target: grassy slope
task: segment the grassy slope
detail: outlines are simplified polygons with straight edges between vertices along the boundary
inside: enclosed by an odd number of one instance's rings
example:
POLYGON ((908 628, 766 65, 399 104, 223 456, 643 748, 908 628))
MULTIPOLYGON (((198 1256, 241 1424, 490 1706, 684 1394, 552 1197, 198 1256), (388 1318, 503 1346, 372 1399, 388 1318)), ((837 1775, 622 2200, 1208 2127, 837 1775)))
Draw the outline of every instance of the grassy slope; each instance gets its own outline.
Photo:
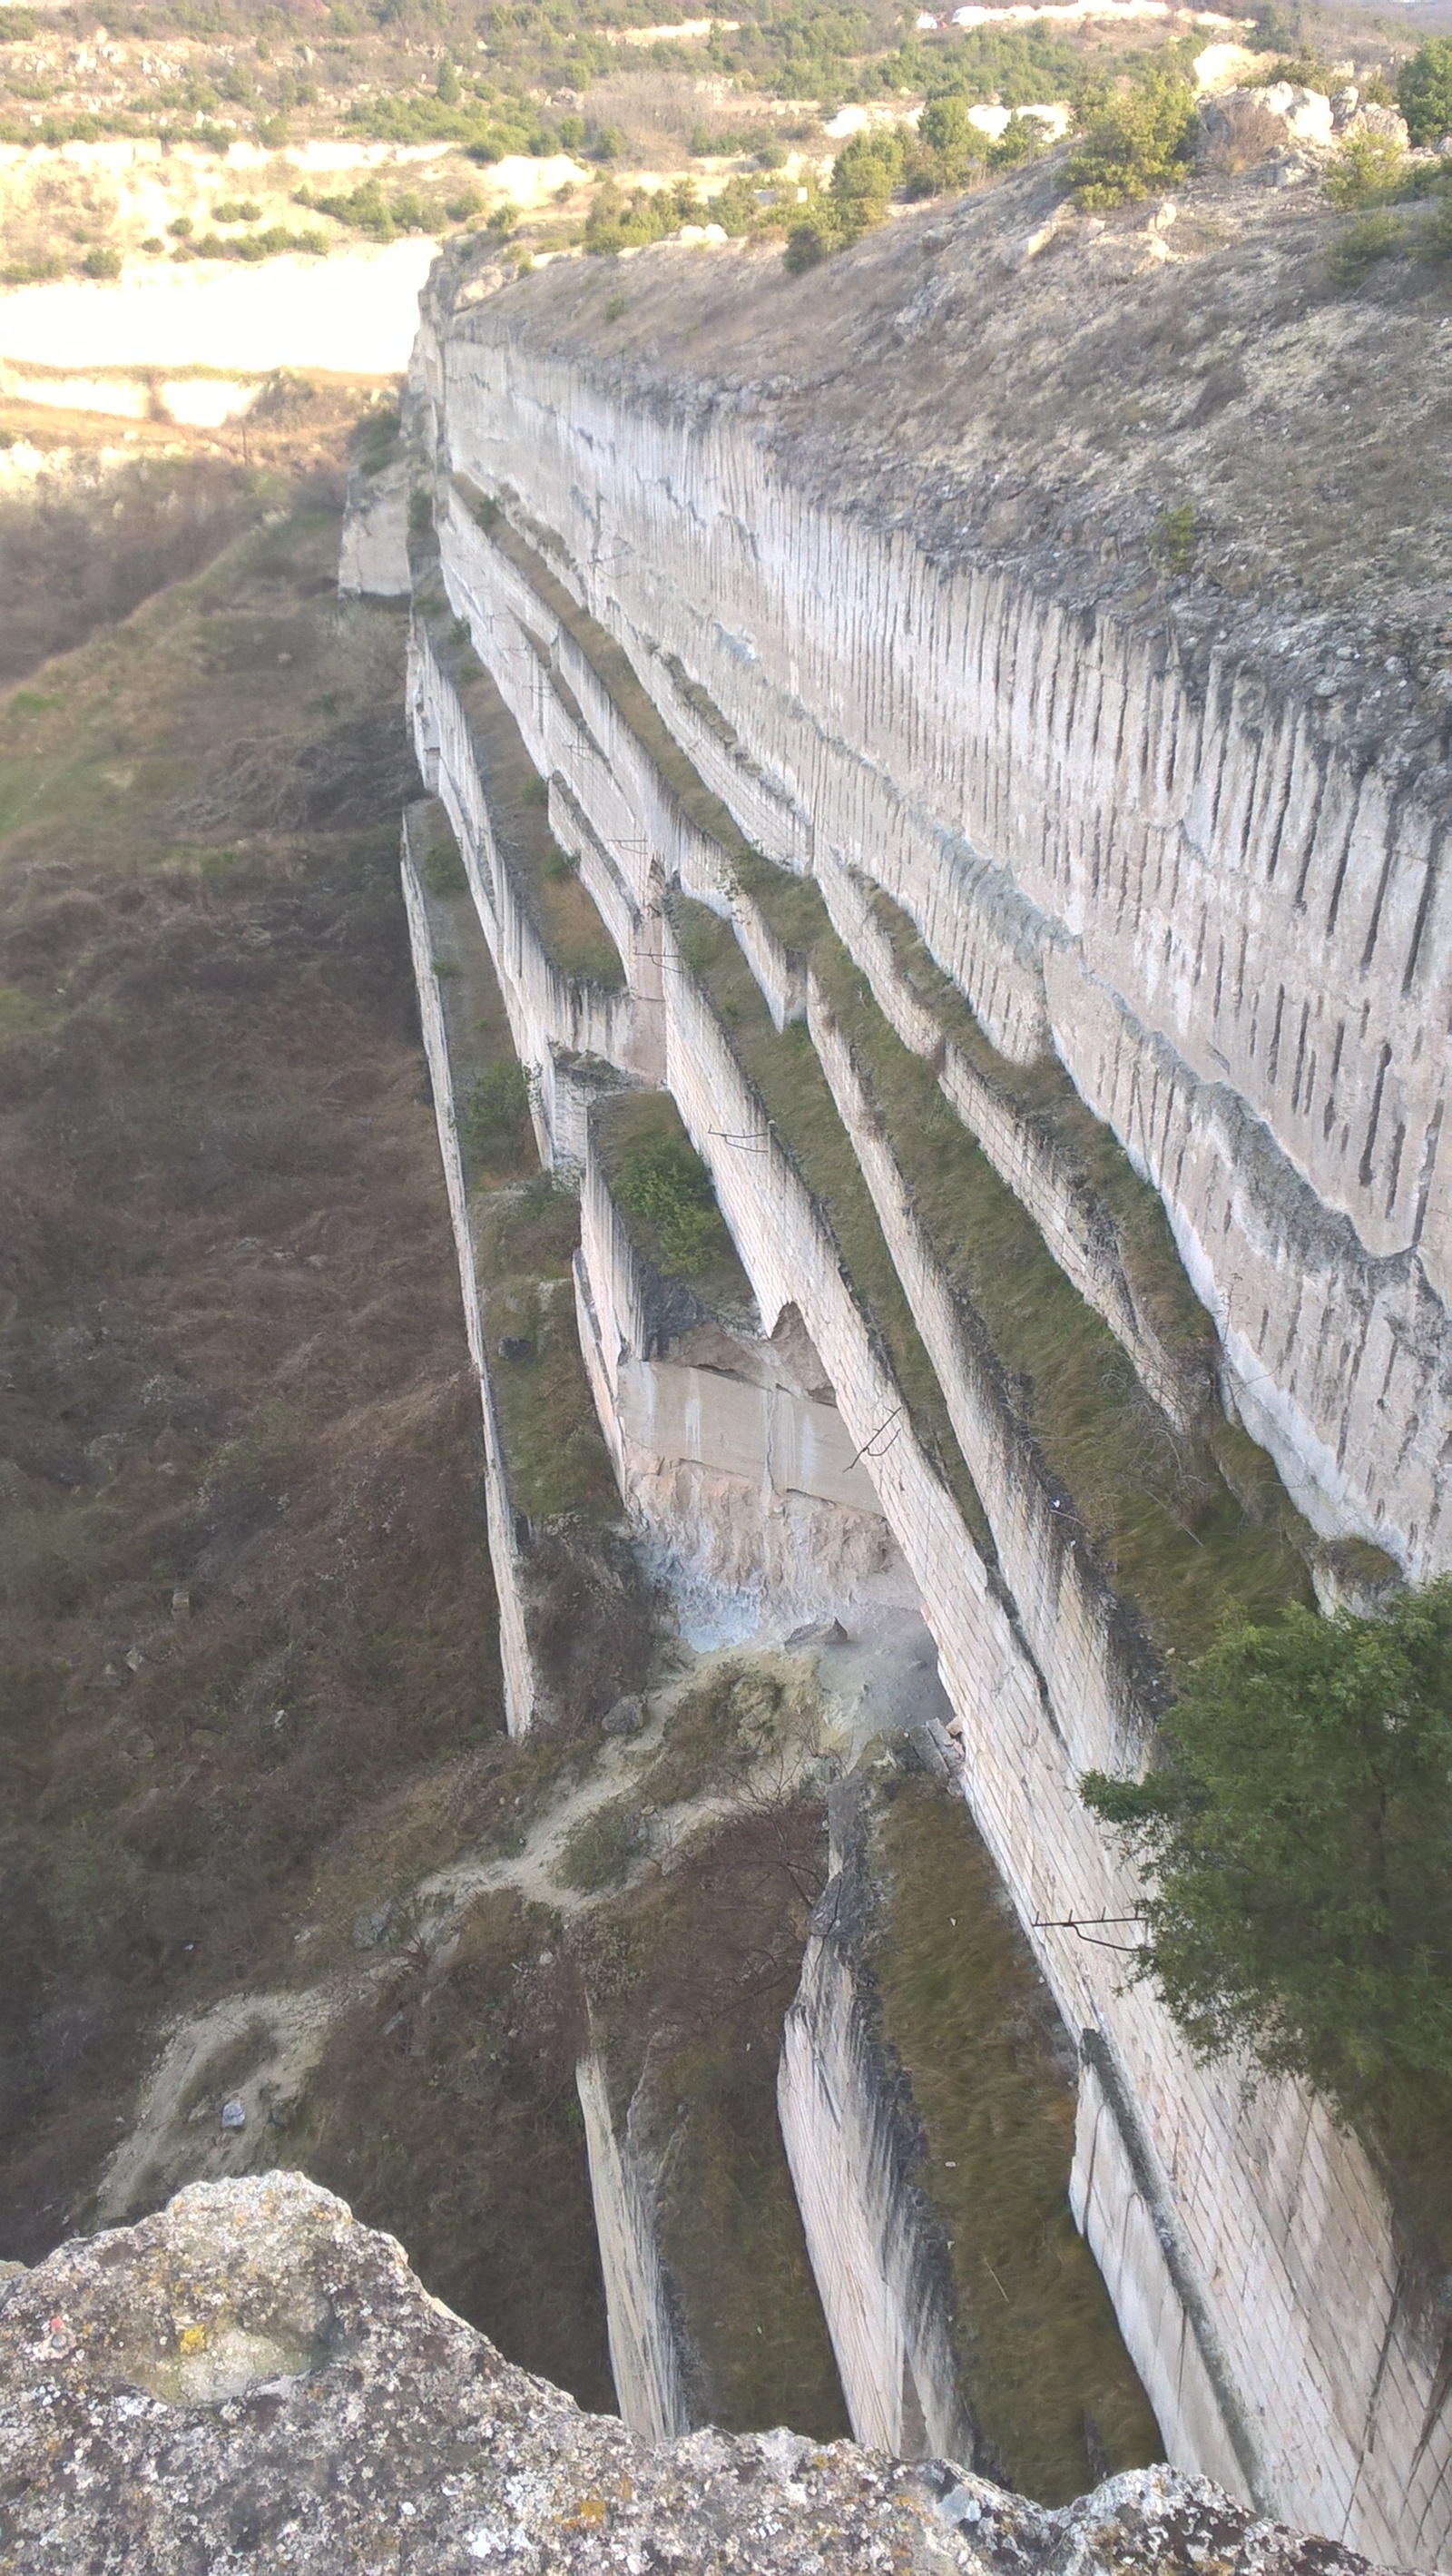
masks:
MULTIPOLYGON (((0 2146, 0 2244, 31 2257, 78 2222, 163 2017, 247 1985, 308 1981, 349 1959, 355 1911, 468 1842, 507 1842, 530 1782, 501 1738, 491 1586, 477 1503, 478 1440, 396 886, 397 809, 415 785, 401 727, 402 620, 335 600, 336 505, 318 505, 239 542, 199 576, 35 675, 0 711, 0 1606, 9 1650, 0 1673, 7 2123, 0 2146)), ((386 2014, 349 2025, 324 2062, 298 2139, 258 2139, 265 2162, 291 2153, 414 2246, 429 2283, 587 2399, 609 2402, 581 2142, 535 2088, 480 2155, 476 2113, 381 2032, 386 2014), (510 2184, 537 2113, 550 2209, 532 2234, 510 2184), (429 2155, 402 2149, 428 2102, 429 2155), (376 2151, 355 2163, 366 2103, 376 2151)))

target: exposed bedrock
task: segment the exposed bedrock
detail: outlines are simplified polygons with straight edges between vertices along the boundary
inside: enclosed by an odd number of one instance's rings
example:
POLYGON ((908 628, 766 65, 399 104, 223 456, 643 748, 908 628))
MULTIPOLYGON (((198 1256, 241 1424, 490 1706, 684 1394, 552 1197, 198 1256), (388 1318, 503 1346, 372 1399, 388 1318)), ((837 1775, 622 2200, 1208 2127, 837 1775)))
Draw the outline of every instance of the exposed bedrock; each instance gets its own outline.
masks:
MULTIPOLYGON (((1083 548, 991 549, 972 486, 880 451, 830 368, 805 407, 790 376, 711 387, 694 374, 684 304, 705 293, 740 337, 761 286, 750 264, 652 257, 631 273, 659 296, 672 362, 596 354, 589 263, 453 309, 440 271, 414 361, 410 431, 433 493, 433 536, 416 540, 411 710, 425 775, 451 817, 550 1163, 581 1190, 574 1314, 611 1465, 645 1556, 705 1636, 778 1631, 852 1585, 918 1607, 935 1644, 962 1789, 1080 2058, 1073 2203, 1172 2459, 1291 2519, 1409 2565, 1445 2553, 1452 2519, 1444 2307, 1364 2148, 1299 2087, 1196 2064, 1161 2006, 1075 1925, 1133 1918, 1138 1888, 1077 1796, 1079 1771, 1142 1762, 1178 1651, 1274 1557, 1276 1600, 1303 1596, 1319 1546, 1216 1394, 1266 1447, 1310 1522, 1348 1545, 1336 1579, 1377 1579, 1376 1541, 1415 1571, 1443 1563, 1439 1480, 1446 1411, 1445 1192, 1438 1186, 1446 782, 1403 725, 1380 742, 1317 689, 1333 631, 1279 648, 1257 611, 1085 578, 1083 548), (1188 1460, 1233 1561, 1222 1593, 1192 1524, 1161 1514, 1172 1569, 1123 1570, 1122 1522, 1101 1542, 1073 1475, 1058 1471, 953 1224, 1005 1185, 1023 1274, 1047 1250, 1045 1298, 1083 1365, 1157 1457, 1188 1460), (609 1139, 622 1102, 662 1098, 710 1176, 736 1276, 690 1292, 623 1214, 609 1139), (913 1131, 947 1119, 936 1176, 913 1131)), ((871 2304, 872 2229, 913 2293, 896 2181, 867 2220, 831 2187, 832 2064, 862 2065, 854 2000, 825 1944, 812 1950, 788 2060, 797 2177, 818 2277, 871 2304)), ((862 2423, 927 2427, 941 2403, 931 2357, 882 2316, 859 2336, 862 2423)), ((861 355, 916 228, 833 267, 847 342, 861 355)), ((869 2118, 843 2168, 877 2155, 869 2118)))
POLYGON ((917 2182, 922 2143, 909 2088, 883 2048, 870 2004, 863 1949, 871 1900, 858 1827, 850 1854, 834 1851, 837 1866, 816 1912, 798 1996, 786 2022, 779 2088, 782 2130, 855 2435, 868 2446, 909 2458, 940 2454, 983 2466, 981 2440, 960 2390, 951 2268, 946 2243, 917 2182))
POLYGON ((396 2567, 412 2576, 459 2576, 481 2564, 532 2576, 619 2567, 748 2568, 764 2576, 893 2565, 921 2576, 1190 2576, 1211 2561, 1236 2576, 1362 2576, 1366 2561, 1253 2516, 1203 2480, 1155 2469, 1117 2478, 1062 2512, 1046 2512, 946 2462, 898 2463, 843 2442, 826 2449, 786 2431, 734 2437, 705 2431, 652 2448, 615 2418, 586 2415, 556 2389, 505 2362, 491 2344, 424 2291, 395 2240, 356 2225, 345 2204, 291 2173, 193 2186, 139 2227, 72 2243, 0 2287, 0 2540, 9 2564, 71 2576, 124 2564, 129 2576, 177 2576, 180 2569, 250 2567, 274 2576, 335 2576, 344 2568, 396 2567))
POLYGON ((426 338, 418 365, 442 417, 447 458, 491 495, 509 491, 556 574, 621 644, 640 683, 752 844, 798 870, 859 869, 906 909, 1003 1054, 1024 1063, 1052 1049, 1161 1194, 1196 1286, 1220 1328, 1237 1398, 1322 1528, 1377 1538, 1415 1571, 1452 1562, 1439 1481, 1449 1417, 1449 1195, 1439 1181, 1449 940, 1445 779, 1346 743, 1308 675, 1305 696, 1202 630, 1182 639, 1163 605, 1131 613, 1053 594, 1045 566, 991 560, 944 542, 942 494, 930 544, 880 501, 850 506, 848 460, 824 426, 816 450, 779 432, 776 388, 722 390, 641 361, 629 372, 601 361, 571 326, 582 288, 557 276, 534 294, 475 305, 426 338))

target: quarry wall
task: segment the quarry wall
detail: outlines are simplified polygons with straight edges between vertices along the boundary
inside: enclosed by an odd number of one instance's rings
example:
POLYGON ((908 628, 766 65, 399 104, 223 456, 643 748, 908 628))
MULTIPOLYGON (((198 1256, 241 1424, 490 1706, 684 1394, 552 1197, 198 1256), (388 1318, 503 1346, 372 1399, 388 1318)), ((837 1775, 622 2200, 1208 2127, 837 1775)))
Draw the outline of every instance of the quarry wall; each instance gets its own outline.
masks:
POLYGON ((623 402, 587 371, 512 340, 476 314, 449 335, 447 409, 450 460, 491 492, 507 485, 560 546, 552 565, 615 638, 750 840, 786 865, 862 867, 907 910, 1002 1052, 1022 1062, 1051 1047, 1163 1196, 1190 1274, 1219 1326, 1240 1403, 1318 1527, 1373 1537, 1419 1573, 1450 1562, 1438 1473, 1447 1423, 1449 1200, 1437 1177, 1449 955, 1443 828, 1433 809, 1372 769, 1358 776, 1307 707, 1277 706, 1215 658, 1203 689, 1167 660, 1162 632, 1069 612, 998 570, 932 563, 905 528, 882 528, 821 504, 774 466, 768 443, 727 404, 623 402))
POLYGON ((901 2457, 939 2456, 978 2467, 980 2441, 959 2389, 950 2263, 942 2235, 915 2181, 919 2144, 906 2085, 875 2034, 859 1971, 866 1883, 860 1855, 833 1848, 834 1872, 816 1910, 799 1991, 785 2025, 778 2093, 781 2124, 813 2266, 857 2440, 901 2457))
MULTIPOLYGON (((1154 1694, 993 1397, 824 1002, 729 872, 729 831, 820 881, 838 930, 883 1001, 894 981, 853 889, 875 882, 908 914, 1004 1056, 1024 1063, 1051 1047, 1163 1197, 1187 1269, 1216 1324, 1235 1403, 1319 1528, 1374 1536, 1417 1569, 1443 1563, 1435 1474, 1445 1335, 1435 1158, 1441 1095, 1415 1030, 1439 1005, 1436 853, 1417 815, 1343 779, 1312 726, 1248 707, 1227 670, 1198 705, 1142 636, 1100 630, 992 577, 927 564, 905 533, 857 525, 794 490, 739 421, 614 399, 584 370, 516 349, 481 316, 419 344, 415 416, 504 522, 497 536, 443 471, 435 511, 447 596, 508 704, 621 954, 627 997, 592 1034, 617 1067, 666 1083, 705 1162, 768 1331, 794 1305, 830 1379, 846 1442, 918 1590, 956 1718, 965 1793, 1084 2061, 1073 2198, 1174 2459, 1316 2529, 1393 2560, 1429 2564, 1452 2530, 1452 2483, 1439 2329, 1409 2270, 1385 2195, 1362 2150, 1298 2087, 1195 2066, 1165 2013, 1070 1925, 1133 1913, 1135 1888, 1075 1793, 1079 1769, 1137 1760, 1154 1694), (979 1493, 992 1544, 974 1536, 917 1426, 825 1213, 774 1128, 662 900, 674 883, 728 914, 778 1028, 805 1016, 979 1493), (653 712, 727 810, 724 839, 578 641, 552 583, 608 629, 653 712), (499 536, 549 546, 549 579, 535 582, 499 536)), ((870 2139, 839 2135, 852 1999, 817 1948, 789 2038, 782 2109, 824 2303, 863 2320, 837 2342, 858 2433, 904 2430, 903 2335, 866 2288, 887 2221, 870 2139)), ((589 1165, 553 1077, 580 1045, 582 1003, 504 925, 490 865, 486 790, 449 677, 420 628, 411 684, 416 736, 456 824, 523 1058, 539 1069, 547 1151, 589 1165)), ((587 1172, 577 1299, 590 1376, 623 1484, 663 1470, 659 1524, 700 1511, 688 1388, 644 1387, 644 1337, 587 1172)), ((1111 1323, 1169 1416, 1199 1400, 1137 1311, 1053 1162, 964 1074, 956 1106, 1039 1221, 1061 1265, 1111 1323)), ((945 2401, 928 2360, 911 2383, 925 2425, 945 2401)))
POLYGON ((618 2135, 611 2112, 607 2076, 599 2056, 591 2051, 578 2063, 577 2090, 584 2123, 598 2242, 606 2291, 610 2360, 620 2413, 629 2430, 655 2443, 669 2440, 690 2426, 686 2363, 673 2313, 657 2239, 653 2185, 627 2137, 618 2135))
POLYGON ((401 874, 422 1031, 459 1269, 467 1342, 479 1385, 484 1442, 486 1522, 498 1606, 500 1650, 506 1722, 511 1735, 528 1732, 536 1709, 537 1683, 528 1635, 522 1574, 499 1425, 485 1349, 474 1240, 457 1125, 457 1114, 442 988, 435 969, 434 934, 414 852, 409 818, 405 818, 401 874))

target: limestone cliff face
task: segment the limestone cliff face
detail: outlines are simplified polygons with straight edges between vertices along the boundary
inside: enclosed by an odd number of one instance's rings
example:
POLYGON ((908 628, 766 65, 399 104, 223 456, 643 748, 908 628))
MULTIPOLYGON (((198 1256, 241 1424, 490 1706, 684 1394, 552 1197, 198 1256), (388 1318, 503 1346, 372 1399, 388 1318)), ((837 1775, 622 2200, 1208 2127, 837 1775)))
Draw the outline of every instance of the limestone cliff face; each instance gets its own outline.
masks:
MULTIPOLYGON (((651 259, 650 313, 625 363, 602 353, 593 271, 572 269, 456 313, 424 360, 451 465, 518 498, 564 580, 623 645, 639 678, 751 842, 823 882, 861 870, 906 909, 1008 1058, 1055 1053, 1163 1196, 1190 1275, 1219 1327, 1235 1403, 1322 1529, 1376 1539, 1418 1574, 1452 1563, 1440 1475, 1449 1419, 1451 1201, 1439 1168, 1449 976, 1445 651, 1426 589, 1374 602, 1424 622, 1383 674, 1365 669, 1348 572, 1335 608, 1249 604, 1227 588, 1155 584, 1152 516, 1125 503, 1123 454, 1035 483, 1036 455, 1020 455, 1020 495, 975 489, 959 460, 985 437, 972 365, 993 336, 1000 416, 1029 367, 975 210, 949 224, 911 225, 833 282, 837 361, 822 355, 821 286, 785 289, 749 260, 651 259), (735 373, 723 384, 703 353, 726 342, 735 373), (1017 521, 1035 540, 1010 551, 991 537, 1017 521), (1425 648, 1426 691, 1412 690, 1405 657, 1425 648), (911 397, 925 376, 941 406, 928 421, 911 397), (932 360, 919 346, 925 301, 935 313, 932 360)), ((1225 287, 1208 259, 1153 283, 1117 280, 1115 319, 1157 297, 1183 340, 1225 287)), ((1414 386, 1438 382, 1433 328, 1408 322, 1399 375, 1414 386)), ((1278 435, 1262 431, 1266 513, 1292 501, 1278 435)), ((1253 348, 1282 318, 1250 309, 1238 335, 1253 348)), ((1092 275, 1068 289, 1102 308, 1114 302, 1092 275)), ((1328 377, 1335 357, 1321 342, 1299 352, 1328 377)), ((1367 592, 1384 567, 1366 523, 1367 592)))
POLYGON ((261 2576, 323 2576, 385 2567, 401 2576, 461 2576, 481 2566, 545 2576, 571 2571, 738 2568, 766 2576, 891 2567, 926 2576, 1117 2576, 1140 2570, 1185 2576, 1213 2561, 1234 2576, 1363 2576, 1365 2560, 1253 2518, 1204 2481, 1156 2470, 1120 2477, 1064 2512, 1045 2512, 941 2461, 907 2466, 841 2443, 825 2451, 785 2431, 739 2438, 704 2432, 654 2447, 503 2361, 490 2343, 426 2294, 394 2240, 359 2227, 344 2204, 291 2173, 194 2186, 139 2227, 69 2244, 0 2287, 0 2552, 6 2566, 64 2576, 215 2576, 245 2567, 261 2576))
MULTIPOLYGON (((1015 1417, 1003 1373, 946 1269, 832 997, 781 910, 824 910, 856 973, 1122 1346, 1166 1421, 1193 1425, 1218 1385, 1324 1534, 1376 1539, 1413 1571, 1446 1564, 1441 1447, 1451 1432, 1440 1144, 1449 787, 1434 589, 1365 572, 1328 502, 1322 591, 1275 597, 1274 530, 1295 518, 1264 359, 1291 331, 1298 241, 1246 236, 1233 327, 1215 304, 1226 270, 1185 259, 1162 291, 1120 268, 1005 266, 998 236, 1034 179, 947 218, 908 222, 800 285, 746 257, 655 253, 632 266, 629 356, 611 354, 604 279, 586 262, 492 293, 488 275, 439 271, 413 364, 412 431, 433 491, 436 556, 416 608, 411 690, 416 741, 455 826, 558 1164, 585 1169, 580 1332, 616 1469, 645 1520, 682 1518, 713 1578, 710 1425, 745 1452, 749 1404, 648 1401, 636 1370, 660 1360, 592 1189, 586 1090, 599 1074, 665 1085, 712 1178, 765 1333, 796 1312, 841 1415, 840 1470, 865 1476, 937 1646, 966 1795, 1083 2061, 1074 2202, 1172 2457, 1264 2506, 1412 2564, 1443 2551, 1452 2522, 1444 2310, 1409 2256, 1371 2160, 1301 2088, 1196 2065, 1163 2009, 1072 1924, 1132 1917, 1138 1890, 1076 1792, 1081 1769, 1138 1764, 1167 1678, 1015 1417), (621 961, 609 1004, 551 960, 491 877, 488 769, 448 662, 449 620, 466 629, 548 794, 550 825, 621 961), (1259 489, 1228 395, 1176 452, 1196 504, 1234 488, 1249 536, 1220 542, 1215 581, 1163 582, 1156 515, 1175 487, 1143 488, 1137 425, 1114 414, 1123 387, 1202 343, 1237 330, 1258 415, 1259 489), (1180 1339, 1134 1288, 1127 1236, 1022 1109, 1015 1075, 1041 1067, 1157 1190, 1204 1313, 1180 1339), (874 1293, 738 1030, 762 1010, 817 1093, 818 1139, 868 1204, 852 1221, 874 1293), (947 1038, 900 975, 887 915, 918 935, 968 1028, 947 1038), (1395 609, 1405 637, 1394 685, 1340 654, 1395 609), (717 990, 705 954, 723 921, 749 974, 717 990), (1053 382, 1083 397, 1063 438, 1046 417, 1053 382), (1031 417, 1055 471, 1040 488, 1021 444, 1031 417), (1087 375, 1079 305, 1109 369, 1087 375)), ((797 2020, 794 2165, 807 2198, 834 2155, 829 2061, 854 2045, 824 1964, 797 2020)), ((1431 326, 1410 318, 1400 356, 1403 411, 1426 427, 1441 379, 1431 326)), ((891 2330, 859 2339, 881 2423, 899 2422, 906 2392, 891 2330)), ((1298 343, 1302 377, 1326 397, 1348 351, 1324 329, 1298 343)))

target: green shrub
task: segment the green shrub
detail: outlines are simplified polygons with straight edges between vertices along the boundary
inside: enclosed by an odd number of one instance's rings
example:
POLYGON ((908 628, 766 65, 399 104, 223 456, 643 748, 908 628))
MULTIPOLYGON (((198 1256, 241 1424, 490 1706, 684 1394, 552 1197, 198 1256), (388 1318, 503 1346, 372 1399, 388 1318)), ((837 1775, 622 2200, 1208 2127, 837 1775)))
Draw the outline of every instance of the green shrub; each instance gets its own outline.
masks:
POLYGON ((1319 1618, 1296 1605, 1278 1627, 1232 1629, 1193 1667, 1161 1730, 1167 1765, 1138 1784, 1087 1774, 1084 1798, 1139 1854, 1151 1876, 1135 1973, 1154 1981, 1199 2055, 1214 2058, 1244 2044, 1267 2070, 1292 2072, 1320 2086, 1345 2117, 1373 2116, 1391 2136, 1452 2115, 1452 1580, 1399 1597, 1383 1615, 1319 1618))
POLYGON ((408 524, 410 532, 417 536, 425 536, 431 532, 434 524, 432 499, 427 491, 417 488, 410 493, 408 508, 408 524))
POLYGON ((467 878, 461 857, 453 840, 440 837, 433 842, 422 859, 420 871, 428 890, 441 897, 459 894, 467 890, 467 878))
POLYGON ((1369 209, 1394 203, 1406 191, 1407 159, 1399 144, 1387 137, 1368 133, 1349 136, 1327 165, 1323 185, 1329 201, 1341 211, 1369 209))
POLYGON ((391 461, 396 451, 401 428, 400 414, 396 408, 386 407, 370 413, 359 434, 358 455, 361 468, 366 475, 376 475, 391 461))
POLYGON ((564 1883, 581 1893, 592 1894, 623 1882, 648 1841, 640 1811, 620 1799, 602 1806, 575 1826, 566 1840, 557 1871, 564 1883))
POLYGON ((828 217, 823 215, 801 221, 790 230, 784 254, 784 266, 790 275, 800 274, 820 263, 839 242, 828 217))
POLYGON ((708 1167, 683 1139, 667 1137, 643 1142, 626 1155, 613 1179, 613 1192, 622 1205, 654 1231, 665 1268, 688 1278, 699 1273, 708 1258, 720 1224, 708 1167))
POLYGON ((293 232, 283 227, 270 227, 261 232, 243 236, 211 233, 196 239, 188 246, 191 254, 200 258, 258 264, 269 258, 290 253, 325 256, 329 246, 326 237, 314 227, 293 232))
POLYGON ((1200 533, 1193 504, 1185 503, 1162 513, 1157 523, 1155 534, 1155 551, 1164 567, 1175 577, 1184 577, 1192 570, 1200 533))
POLYGON ((1040 120, 1031 116, 1015 116, 995 143, 990 146, 987 165, 995 172, 1015 167, 1040 155, 1046 148, 1044 128, 1040 120))
POLYGON ((82 260, 81 265, 84 274, 92 279, 113 280, 120 277, 123 265, 121 255, 117 250, 103 246, 90 250, 82 260))
POLYGON ((1369 213, 1345 228, 1327 250, 1326 267, 1332 282, 1342 287, 1361 284, 1376 261, 1409 247, 1407 229, 1393 214, 1383 211, 1369 213))
POLYGON ((987 167, 990 149, 988 137, 969 119, 969 102, 960 96, 946 96, 930 100, 919 119, 916 149, 910 152, 906 184, 908 197, 919 198, 971 186, 987 167))
POLYGON ((709 210, 689 177, 654 191, 639 187, 623 200, 612 182, 602 185, 587 221, 584 245, 588 252, 609 254, 669 238, 687 224, 702 225, 708 220, 709 210))
POLYGON ((603 318, 606 323, 612 323, 622 318, 628 310, 628 299, 623 293, 615 293, 608 298, 603 309, 603 318))
POLYGON ((1433 146, 1452 130, 1452 37, 1430 37, 1403 66, 1398 80, 1398 100, 1413 146, 1433 146))
POLYGON ((1175 186, 1186 175, 1194 117, 1194 93, 1188 80, 1179 72, 1147 70, 1134 86, 1111 97, 1096 113, 1081 144, 1068 161, 1066 175, 1080 209, 1108 208, 1141 199, 1154 191, 1175 186))
POLYGON ((1331 95, 1341 86, 1341 81, 1328 64, 1317 55, 1302 50, 1283 58, 1263 63, 1247 73, 1244 85, 1248 87, 1267 87, 1285 82, 1331 95))
POLYGON ((0 284, 19 285, 58 279, 67 273, 67 264, 64 254, 57 253, 41 253, 30 259, 7 262, 0 270, 0 284))
POLYGON ((905 175, 906 147, 902 136, 894 127, 870 130, 853 137, 834 161, 829 193, 835 224, 840 240, 850 241, 885 221, 890 197, 905 175))
POLYGON ((741 237, 756 228, 761 214, 755 189, 746 177, 739 175, 732 177, 712 201, 710 211, 711 217, 730 237, 741 237))
POLYGON ((511 1059, 496 1064, 476 1079, 456 1111, 456 1124, 462 1147, 470 1162, 496 1170, 518 1166, 534 1158, 528 1075, 523 1066, 511 1059))

